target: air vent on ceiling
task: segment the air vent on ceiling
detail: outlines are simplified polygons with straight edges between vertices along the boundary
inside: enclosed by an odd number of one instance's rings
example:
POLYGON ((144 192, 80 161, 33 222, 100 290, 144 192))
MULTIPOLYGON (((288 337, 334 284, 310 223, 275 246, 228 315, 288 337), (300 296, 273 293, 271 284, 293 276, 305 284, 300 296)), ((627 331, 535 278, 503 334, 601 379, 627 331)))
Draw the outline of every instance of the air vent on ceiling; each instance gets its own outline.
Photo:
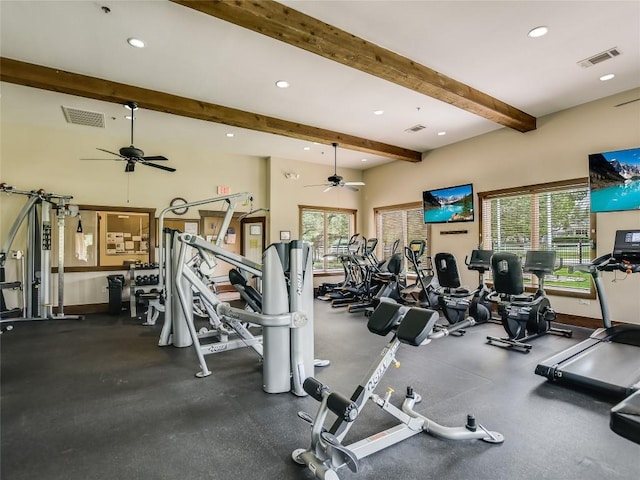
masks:
POLYGON ((105 118, 103 113, 82 110, 70 107, 62 106, 63 113, 68 123, 105 128, 105 118))
POLYGON ((586 59, 579 61, 577 64, 584 68, 590 67, 620 55, 621 53, 617 47, 614 47, 605 51, 592 56, 586 59))
POLYGON ((417 132, 426 128, 426 126, 419 124, 417 124, 405 130, 405 132, 409 133, 413 133, 417 132))

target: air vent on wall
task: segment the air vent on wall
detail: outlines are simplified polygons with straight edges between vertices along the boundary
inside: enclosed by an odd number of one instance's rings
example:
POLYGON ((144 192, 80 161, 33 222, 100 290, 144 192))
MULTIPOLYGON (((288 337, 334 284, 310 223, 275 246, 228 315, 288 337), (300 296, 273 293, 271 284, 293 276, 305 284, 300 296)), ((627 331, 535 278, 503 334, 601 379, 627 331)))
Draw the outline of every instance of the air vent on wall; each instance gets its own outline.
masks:
POLYGON ((419 124, 417 124, 405 130, 405 132, 409 133, 413 133, 417 132, 426 128, 426 126, 419 124))
POLYGON ((620 55, 621 53, 617 46, 583 60, 577 62, 581 67, 586 68, 600 63, 620 55))
POLYGON ((63 113, 68 123, 105 128, 105 118, 103 113, 82 110, 70 107, 62 106, 63 113))

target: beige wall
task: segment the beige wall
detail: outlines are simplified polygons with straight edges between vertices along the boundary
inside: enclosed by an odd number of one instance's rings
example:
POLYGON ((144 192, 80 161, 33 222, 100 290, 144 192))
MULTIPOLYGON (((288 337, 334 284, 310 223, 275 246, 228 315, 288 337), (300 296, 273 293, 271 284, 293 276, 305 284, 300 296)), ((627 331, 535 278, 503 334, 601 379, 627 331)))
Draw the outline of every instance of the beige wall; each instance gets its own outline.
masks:
MULTIPOLYGON (((327 178, 334 172, 329 166, 270 157, 269 162, 270 179, 269 184, 269 204, 271 209, 270 226, 269 230, 272 241, 278 241, 280 230, 287 230, 291 232, 292 239, 299 239, 299 205, 307 205, 360 210, 361 192, 354 192, 344 188, 335 188, 323 194, 323 187, 306 187, 306 185, 315 185, 325 183, 327 178), (287 179, 284 173, 295 173, 300 176, 297 180, 287 179)), ((337 173, 349 181, 360 181, 363 175, 361 171, 338 168, 337 173)), ((359 214, 356 232, 362 228, 362 223, 359 214)))
MULTIPOLYGON (((380 206, 420 201, 423 190, 472 182, 477 192, 584 177, 588 177, 588 153, 640 147, 640 101, 618 107, 614 106, 640 97, 640 88, 630 91, 538 119, 538 128, 534 131, 524 134, 508 129, 503 129, 428 153, 420 164, 413 164, 397 162, 368 170, 363 174, 367 185, 363 198, 364 226, 369 236, 375 233, 372 209, 380 206)), ((479 243, 479 222, 456 225, 432 225, 432 252, 449 251, 455 255, 460 263, 479 243), (470 233, 462 235, 441 235, 441 231, 467 229, 470 233)), ((614 319, 640 324, 640 275, 634 275, 621 282, 604 281, 614 319)), ((603 254, 611 250, 615 229, 640 228, 640 211, 634 212, 597 214, 598 253, 603 254)), ((554 297, 551 304, 560 312, 601 319, 597 302, 593 301, 586 305, 577 300, 564 297, 554 297)), ((466 285, 475 285, 477 278, 476 273, 460 269, 466 285)), ((610 274, 605 274, 608 281, 614 277, 610 274)))
MULTIPOLYGON (((73 195, 73 203, 110 206, 156 208, 156 216, 169 205, 172 198, 179 197, 192 201, 216 197, 218 185, 229 186, 231 193, 249 192, 254 196, 254 207, 266 206, 267 159, 258 157, 226 154, 177 143, 174 138, 154 142, 154 151, 148 154, 161 153, 170 159, 181 160, 172 164, 180 167, 174 174, 138 164, 133 174, 124 173, 124 162, 98 161, 80 161, 84 157, 109 158, 95 150, 95 146, 117 144, 118 140, 106 141, 103 132, 86 126, 72 126, 65 128, 51 128, 12 123, 3 118, 0 128, 0 149, 1 181, 21 190, 44 189, 49 192, 73 195)), ((106 275, 120 272, 66 273, 65 305, 101 303, 108 302, 106 275)), ((25 202, 27 197, 0 195, 0 243, 4 241, 17 213, 25 202)), ((7 278, 16 278, 15 262, 7 261, 7 278)), ((200 207, 213 210, 221 208, 222 203, 200 207)), ((186 217, 197 217, 197 209, 191 208, 186 217)), ((238 207, 238 211, 249 211, 247 205, 238 207)), ((20 242, 12 248, 19 248, 20 242)), ((24 242, 24 234, 19 237, 24 242)))
MULTIPOLYGON (((350 180, 363 180, 368 184, 358 193, 339 188, 323 194, 320 187, 308 188, 304 185, 322 183, 333 170, 328 166, 276 158, 264 158, 224 154, 208 148, 198 148, 193 141, 180 143, 181 132, 154 143, 153 154, 161 153, 172 159, 180 159, 178 172, 172 174, 142 166, 144 174, 125 175, 124 165, 113 162, 83 162, 79 160, 100 145, 121 144, 120 139, 105 143, 104 133, 93 133, 92 127, 51 128, 13 123, 4 118, 0 126, 0 180, 21 189, 43 188, 58 193, 72 194, 76 203, 156 208, 158 212, 174 197, 181 196, 190 201, 216 196, 217 185, 229 186, 232 192, 250 192, 255 196, 254 207, 269 207, 267 242, 279 241, 280 230, 289 230, 294 239, 298 238, 298 204, 358 209, 358 230, 367 236, 374 235, 373 207, 420 201, 422 190, 472 182, 476 192, 587 176, 587 154, 595 152, 640 146, 640 101, 619 107, 615 105, 640 97, 640 88, 538 119, 538 130, 524 134, 504 129, 430 152, 420 164, 396 162, 364 171, 339 169, 338 173, 350 180), (299 174, 298 180, 285 179, 286 172, 299 174)), ((615 320, 640 323, 640 274, 619 282, 605 282, 615 320)), ((107 302, 105 273, 67 274, 66 305, 107 302)), ((461 261, 478 243, 478 221, 463 226, 470 233, 462 235, 440 235, 440 231, 452 229, 444 225, 432 225, 432 251, 451 251, 461 261)), ((618 228, 640 228, 640 212, 598 214, 598 245, 600 254, 610 249, 614 231, 618 228)), ((23 198, 1 195, 0 200, 0 240, 4 240, 15 215, 24 202, 23 198)), ((575 299, 552 298, 554 307, 560 312, 598 318, 600 314, 596 301, 584 306, 575 299)), ((463 281, 474 286, 478 277, 462 268, 463 281)))
MULTIPOLYGON (((362 188, 358 193, 342 188, 335 188, 323 194, 323 187, 308 187, 304 185, 315 185, 325 183, 327 178, 334 171, 329 166, 271 157, 269 161, 269 204, 271 208, 269 235, 273 242, 277 242, 281 231, 290 231, 292 239, 299 239, 299 205, 307 205, 358 210, 356 232, 361 231, 363 226, 361 211, 362 188), (299 175, 298 180, 287 179, 284 173, 294 173, 299 175)), ((342 168, 338 168, 337 173, 342 176, 348 181, 362 181, 363 171, 342 168)), ((329 277, 324 276, 314 278, 314 287, 324 282, 338 282, 343 276, 329 277)))
MULTIPOLYGON (((23 190, 42 188, 48 191, 73 195, 73 203, 110 206, 156 208, 156 217, 169 203, 172 198, 179 196, 191 201, 215 197, 218 185, 229 186, 231 193, 248 192, 254 196, 253 208, 267 208, 267 243, 279 241, 279 231, 290 230, 292 239, 299 238, 298 205, 312 205, 359 209, 360 194, 339 188, 323 194, 321 187, 305 187, 305 185, 323 183, 333 171, 330 166, 280 159, 225 154, 208 149, 179 143, 180 135, 160 141, 154 141, 153 154, 159 153, 176 160, 177 172, 170 173, 139 165, 133 175, 124 173, 124 163, 104 161, 80 161, 89 152, 97 158, 109 157, 95 150, 96 145, 117 144, 118 140, 106 140, 102 131, 97 132, 90 127, 68 126, 57 128, 20 124, 3 121, 0 130, 1 139, 0 154, 1 181, 23 190), (299 176, 297 180, 287 180, 285 172, 296 172, 299 176)), ((118 272, 69 273, 65 275, 65 305, 101 303, 108 302, 106 275, 118 272)), ((25 202, 25 197, 0 195, 0 241, 4 241, 17 213, 25 202)), ((349 180, 361 180, 363 175, 360 170, 338 169, 338 173, 349 180)), ((7 278, 16 278, 15 263, 8 261, 7 266, 7 278)), ((199 207, 210 210, 221 208, 221 204, 199 207)), ((197 210, 191 208, 186 217, 197 217, 197 210)), ((238 211, 249 211, 249 205, 238 206, 238 211)), ((24 240, 23 235, 13 248, 18 248, 24 240)))

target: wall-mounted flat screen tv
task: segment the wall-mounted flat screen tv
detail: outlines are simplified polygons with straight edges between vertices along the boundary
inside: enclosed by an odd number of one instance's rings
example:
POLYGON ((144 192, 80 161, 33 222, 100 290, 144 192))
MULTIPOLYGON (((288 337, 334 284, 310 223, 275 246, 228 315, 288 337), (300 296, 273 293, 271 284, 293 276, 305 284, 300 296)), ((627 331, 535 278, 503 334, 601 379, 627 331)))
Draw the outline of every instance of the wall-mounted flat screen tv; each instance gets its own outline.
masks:
POLYGON ((640 210, 640 147, 631 149, 589 154, 589 173, 590 191, 591 213, 634 210, 640 210))
POLYGON ((444 223, 465 222, 474 221, 473 190, 472 184, 463 185, 424 191, 423 194, 423 203, 424 223, 444 223))

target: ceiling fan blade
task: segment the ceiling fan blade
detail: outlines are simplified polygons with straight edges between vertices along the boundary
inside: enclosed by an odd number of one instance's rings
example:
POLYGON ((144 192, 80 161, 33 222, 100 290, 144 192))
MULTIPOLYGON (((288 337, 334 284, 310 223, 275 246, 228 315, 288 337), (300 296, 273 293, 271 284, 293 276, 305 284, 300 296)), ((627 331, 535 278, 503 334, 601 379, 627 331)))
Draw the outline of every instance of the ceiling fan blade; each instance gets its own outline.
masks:
POLYGON ((333 185, 331 185, 329 186, 323 190, 323 193, 325 193, 329 191, 333 188, 333 185))
POLYGON ((110 151, 105 149, 99 148, 97 148, 97 150, 105 152, 122 158, 126 158, 118 153, 110 151))
POLYGON ((355 181, 357 182, 344 182, 343 185, 350 186, 363 186, 367 185, 365 183, 360 181, 355 181))
POLYGON ((319 184, 305 185, 304 187, 321 187, 334 186, 331 184, 325 183, 323 184, 319 184))
POLYGON ((168 158, 167 158, 163 156, 146 156, 142 157, 143 162, 144 161, 168 161, 168 158))
POLYGON ((342 184, 343 188, 345 188, 352 191, 359 191, 359 189, 348 185, 343 185, 342 184))
POLYGON ((135 168, 135 162, 133 161, 128 161, 125 167, 125 172, 127 173, 134 172, 135 168))
POLYGON ((158 165, 153 163, 149 163, 144 161, 143 162, 139 162, 144 165, 149 166, 167 171, 171 172, 175 172, 176 170, 175 168, 169 167, 162 165, 158 165))
POLYGON ((124 159, 116 158, 82 158, 79 160, 84 161, 121 161, 124 159))

